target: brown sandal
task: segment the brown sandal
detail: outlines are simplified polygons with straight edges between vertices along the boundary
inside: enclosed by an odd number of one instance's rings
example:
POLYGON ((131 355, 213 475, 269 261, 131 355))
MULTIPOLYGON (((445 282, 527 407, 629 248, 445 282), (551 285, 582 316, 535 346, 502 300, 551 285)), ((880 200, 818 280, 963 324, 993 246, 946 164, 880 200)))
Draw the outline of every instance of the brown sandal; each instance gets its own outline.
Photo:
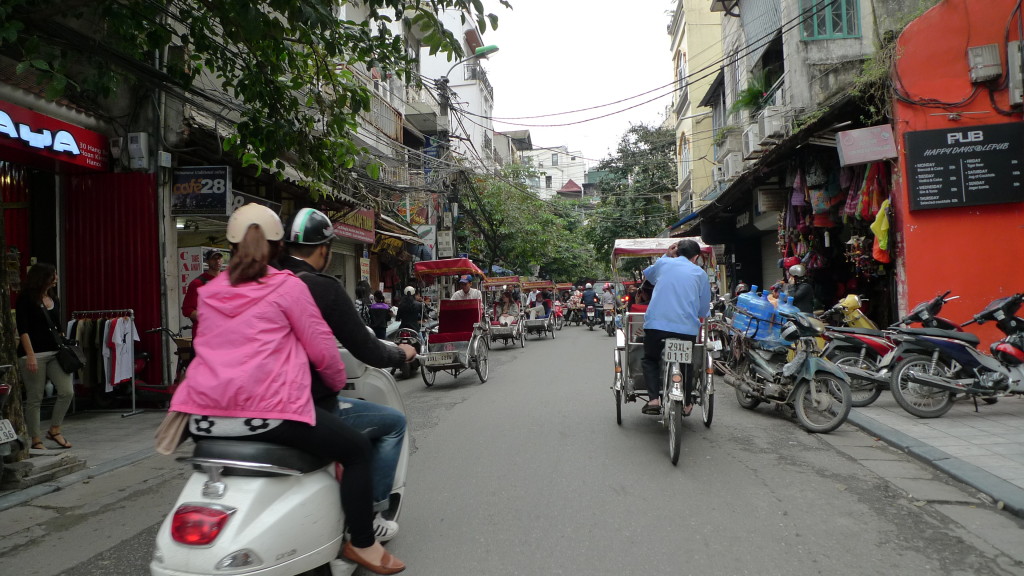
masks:
POLYGON ((47 449, 45 445, 42 441, 38 441, 31 444, 31 449, 38 450, 45 450, 47 449))
POLYGON ((53 433, 52 431, 48 431, 46 437, 51 440, 58 444, 61 448, 66 449, 72 448, 72 446, 64 437, 61 432, 53 433))

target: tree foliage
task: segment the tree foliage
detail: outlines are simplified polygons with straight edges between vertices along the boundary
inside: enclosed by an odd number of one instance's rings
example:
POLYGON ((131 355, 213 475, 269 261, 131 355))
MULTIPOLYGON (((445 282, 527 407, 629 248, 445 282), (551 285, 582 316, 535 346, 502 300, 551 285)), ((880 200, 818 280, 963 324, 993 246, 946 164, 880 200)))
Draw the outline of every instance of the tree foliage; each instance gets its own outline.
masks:
POLYGON ((557 200, 543 201, 530 192, 527 183, 531 168, 520 165, 508 165, 496 176, 474 175, 460 187, 460 250, 469 252, 479 257, 487 270, 495 264, 524 275, 531 275, 534 268, 539 269, 541 276, 559 280, 570 280, 594 268, 593 252, 576 230, 579 224, 570 207, 557 200))
MULTIPOLYGON (((497 27, 497 15, 486 12, 482 0, 6 0, 0 7, 0 50, 19 61, 18 72, 34 71, 51 99, 62 97, 102 112, 102 102, 126 85, 161 89, 185 102, 209 102, 237 127, 223 147, 245 165, 283 169, 285 158, 311 183, 330 182, 338 169, 352 167, 362 152, 353 140, 358 113, 370 110, 371 92, 352 70, 358 65, 412 78, 413 60, 407 50, 405 32, 415 31, 432 53, 445 52, 451 59, 463 57, 460 37, 443 26, 438 14, 443 10, 457 10, 475 20, 481 31, 497 27), (339 19, 339 6, 359 15, 357 19, 339 19), (159 63, 169 48, 181 56, 159 63)), ((507 0, 496 0, 509 9, 507 0)))
POLYGON ((598 186, 601 201, 589 218, 586 235, 598 253, 610 255, 615 240, 621 238, 645 238, 658 236, 674 221, 674 215, 667 200, 676 187, 676 181, 674 132, 667 128, 656 128, 640 124, 630 127, 620 140, 616 155, 604 161, 598 166, 598 170, 607 173, 598 186))

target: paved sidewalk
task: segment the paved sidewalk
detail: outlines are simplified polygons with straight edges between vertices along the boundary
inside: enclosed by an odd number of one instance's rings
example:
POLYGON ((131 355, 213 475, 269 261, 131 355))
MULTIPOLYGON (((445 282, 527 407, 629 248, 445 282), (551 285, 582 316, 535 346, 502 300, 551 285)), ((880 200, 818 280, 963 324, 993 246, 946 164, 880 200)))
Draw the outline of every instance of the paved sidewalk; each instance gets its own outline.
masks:
MULTIPOLYGON (((1002 397, 996 405, 979 404, 979 412, 975 414, 973 401, 958 402, 946 415, 936 419, 919 419, 908 414, 896 404, 890 393, 885 392, 873 405, 851 411, 849 423, 931 465, 937 469, 991 497, 997 506, 1024 518, 1024 397, 1002 397)), ((67 438, 75 446, 71 450, 88 463, 85 470, 25 490, 0 492, 0 510, 5 510, 73 484, 137 462, 155 454, 153 435, 166 412, 154 410, 127 417, 120 416, 123 411, 77 413, 66 418, 63 429, 67 438)))
POLYGON ((849 422, 888 443, 929 464, 957 480, 973 487, 993 499, 997 506, 1024 518, 1024 398, 1016 396, 1000 398, 998 404, 990 405, 978 401, 978 413, 972 400, 958 401, 947 414, 935 419, 920 419, 905 412, 895 401, 888 390, 874 403, 866 408, 856 408, 851 411, 849 422))
POLYGON ((167 412, 160 410, 149 410, 127 417, 120 416, 128 410, 115 410, 107 412, 82 412, 68 415, 63 422, 62 431, 73 447, 65 451, 56 447, 52 441, 44 441, 50 453, 69 452, 86 462, 86 469, 56 479, 52 481, 16 491, 0 491, 0 511, 22 504, 40 496, 60 490, 65 487, 135 463, 156 453, 154 446, 154 433, 167 412))

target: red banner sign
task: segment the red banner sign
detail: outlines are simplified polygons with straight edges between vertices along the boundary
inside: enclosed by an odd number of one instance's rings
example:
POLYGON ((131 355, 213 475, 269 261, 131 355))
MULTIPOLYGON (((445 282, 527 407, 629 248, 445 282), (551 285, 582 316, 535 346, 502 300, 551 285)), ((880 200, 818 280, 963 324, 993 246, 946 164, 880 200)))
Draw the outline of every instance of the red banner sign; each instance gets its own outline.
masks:
POLYGON ((107 138, 100 134, 0 100, 0 145, 56 159, 63 162, 99 171, 105 171, 109 169, 110 158, 107 138))
POLYGON ((334 230, 337 236, 353 239, 366 244, 373 244, 375 239, 375 216, 373 210, 369 209, 360 209, 352 212, 334 224, 334 230))

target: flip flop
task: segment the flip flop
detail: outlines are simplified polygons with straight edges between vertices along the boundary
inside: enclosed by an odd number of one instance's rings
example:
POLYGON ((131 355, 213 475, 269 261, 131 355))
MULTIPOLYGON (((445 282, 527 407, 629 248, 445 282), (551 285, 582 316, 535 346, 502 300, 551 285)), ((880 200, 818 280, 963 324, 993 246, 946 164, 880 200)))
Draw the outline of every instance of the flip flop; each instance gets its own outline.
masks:
POLYGON ((692 404, 687 404, 683 406, 682 415, 685 416, 689 416, 692 412, 694 405, 692 404))
POLYGON ((63 436, 61 432, 55 434, 48 430, 46 437, 51 440, 58 444, 61 448, 68 449, 72 447, 63 436))
POLYGON ((642 411, 643 414, 652 415, 661 415, 661 405, 652 405, 648 403, 643 406, 642 411))
POLYGON ((36 450, 47 450, 47 449, 44 443, 40 441, 38 442, 32 443, 31 448, 31 449, 36 450))

